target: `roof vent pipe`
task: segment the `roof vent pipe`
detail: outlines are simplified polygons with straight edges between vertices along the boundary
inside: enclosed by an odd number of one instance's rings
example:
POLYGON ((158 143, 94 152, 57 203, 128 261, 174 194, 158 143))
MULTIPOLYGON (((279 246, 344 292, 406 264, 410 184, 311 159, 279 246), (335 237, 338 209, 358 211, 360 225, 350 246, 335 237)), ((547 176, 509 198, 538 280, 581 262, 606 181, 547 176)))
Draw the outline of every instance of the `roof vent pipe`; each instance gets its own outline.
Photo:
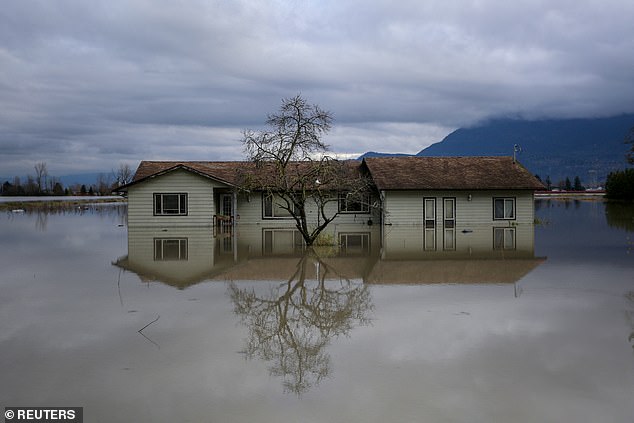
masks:
POLYGON ((516 154, 522 152, 522 149, 520 145, 518 144, 514 144, 513 151, 513 162, 515 165, 516 161, 516 154))

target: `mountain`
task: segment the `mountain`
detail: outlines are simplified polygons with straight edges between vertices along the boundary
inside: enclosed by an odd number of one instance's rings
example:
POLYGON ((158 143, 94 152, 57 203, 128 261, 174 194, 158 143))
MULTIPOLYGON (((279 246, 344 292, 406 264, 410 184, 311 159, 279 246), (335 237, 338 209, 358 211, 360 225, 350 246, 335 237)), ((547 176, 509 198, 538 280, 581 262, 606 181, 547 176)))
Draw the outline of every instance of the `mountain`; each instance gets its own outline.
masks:
POLYGON ((357 160, 360 160, 365 158, 378 157, 401 157, 410 156, 410 154, 400 153, 386 153, 376 152, 370 151, 372 152, 367 152, 360 156, 357 160))
POLYGON ((105 172, 101 173, 87 173, 64 175, 60 176, 59 178, 63 186, 71 186, 77 184, 81 185, 83 184, 87 186, 94 185, 98 179, 99 175, 103 175, 107 178, 109 175, 112 180, 111 172, 105 172))
POLYGON ((568 177, 572 180, 578 175, 584 184, 591 185, 604 181, 610 171, 624 168, 626 164, 625 154, 629 148, 624 142, 629 130, 634 127, 634 114, 605 118, 544 120, 532 121, 513 119, 499 119, 491 120, 470 128, 461 128, 451 133, 440 142, 432 145, 419 152, 417 156, 485 156, 512 155, 516 144, 522 147, 516 158, 532 172, 539 175, 544 181, 548 175, 554 184, 568 177))

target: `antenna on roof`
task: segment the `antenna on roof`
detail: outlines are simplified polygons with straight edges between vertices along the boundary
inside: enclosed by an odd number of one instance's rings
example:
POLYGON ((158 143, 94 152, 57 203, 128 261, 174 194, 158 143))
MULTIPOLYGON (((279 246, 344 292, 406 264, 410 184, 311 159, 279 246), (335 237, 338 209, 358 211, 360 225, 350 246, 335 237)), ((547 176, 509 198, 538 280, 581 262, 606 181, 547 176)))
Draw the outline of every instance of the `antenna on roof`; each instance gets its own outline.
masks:
POLYGON ((522 152, 522 149, 520 145, 518 144, 514 144, 513 151, 513 163, 516 163, 516 154, 522 152))

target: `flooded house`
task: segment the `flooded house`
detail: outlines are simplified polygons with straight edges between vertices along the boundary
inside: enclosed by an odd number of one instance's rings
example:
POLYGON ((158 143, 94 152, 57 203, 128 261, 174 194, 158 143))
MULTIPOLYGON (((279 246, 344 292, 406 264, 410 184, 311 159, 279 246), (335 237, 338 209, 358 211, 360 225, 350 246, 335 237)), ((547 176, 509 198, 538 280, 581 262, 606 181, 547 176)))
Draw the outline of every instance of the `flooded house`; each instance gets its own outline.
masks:
MULTIPOLYGON (((372 182, 371 192, 363 202, 334 201, 329 205, 339 214, 326 230, 338 246, 325 259, 338 274, 372 283, 486 282, 513 283, 543 260, 534 256, 534 221, 533 192, 543 187, 525 168, 508 157, 462 157, 448 158, 400 157, 396 158, 368 158, 362 161, 350 161, 348 165, 369 176, 372 182)), ((140 164, 133 182, 121 188, 128 193, 128 256, 117 261, 118 266, 142 275, 144 280, 160 280, 182 288, 203 280, 226 279, 285 278, 306 249, 303 240, 289 214, 264 191, 248 191, 241 188, 241 173, 245 168, 255 171, 248 162, 153 162, 145 161, 140 164)), ((309 219, 317 219, 317 211, 308 209, 309 219)))
MULTIPOLYGON (((398 157, 394 158, 368 158, 361 161, 350 161, 346 164, 353 171, 365 173, 373 185, 370 193, 360 201, 346 201, 345 196, 329 204, 333 213, 339 213, 333 225, 411 225, 424 227, 426 249, 437 243, 435 232, 447 229, 468 229, 471 225, 490 224, 509 227, 534 221, 533 193, 544 187, 529 171, 510 157, 398 157)), ((207 162, 197 161, 177 162, 141 161, 132 182, 118 189, 128 195, 128 226, 164 225, 175 226, 213 226, 225 223, 235 224, 282 225, 286 222, 293 226, 293 219, 274 197, 264 191, 242 189, 245 174, 259 171, 257 166, 246 162, 207 162)), ((307 211, 309 221, 320 218, 317 210, 309 207, 307 211)))

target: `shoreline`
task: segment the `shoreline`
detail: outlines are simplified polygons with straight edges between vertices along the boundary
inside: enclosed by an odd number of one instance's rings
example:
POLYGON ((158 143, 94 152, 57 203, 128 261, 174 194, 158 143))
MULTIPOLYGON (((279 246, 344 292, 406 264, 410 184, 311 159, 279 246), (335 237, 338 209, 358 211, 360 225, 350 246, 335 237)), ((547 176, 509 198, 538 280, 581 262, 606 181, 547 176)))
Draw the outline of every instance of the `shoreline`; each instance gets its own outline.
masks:
POLYGON ((110 204, 127 203, 127 198, 119 197, 121 198, 98 198, 92 197, 84 199, 79 199, 75 198, 66 200, 61 199, 47 200, 44 196, 42 200, 36 200, 20 201, 18 200, 14 201, 0 202, 0 211, 20 211, 52 209, 68 208, 72 208, 83 205, 94 204, 110 204))
POLYGON ((588 199, 601 199, 605 198, 605 191, 537 191, 534 195, 535 199, 567 198, 588 199))

